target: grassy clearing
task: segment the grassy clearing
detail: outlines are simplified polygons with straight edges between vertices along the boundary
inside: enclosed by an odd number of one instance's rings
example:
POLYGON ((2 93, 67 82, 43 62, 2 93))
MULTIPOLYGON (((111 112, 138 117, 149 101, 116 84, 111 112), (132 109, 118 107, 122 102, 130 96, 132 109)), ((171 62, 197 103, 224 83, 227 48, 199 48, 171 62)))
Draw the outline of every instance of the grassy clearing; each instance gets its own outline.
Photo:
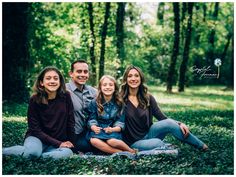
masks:
MULTIPOLYGON (((234 163, 233 148, 234 139, 233 112, 234 108, 233 101, 233 91, 223 91, 221 86, 195 87, 187 88, 184 93, 167 94, 164 87, 150 87, 150 91, 156 98, 159 103, 161 108, 167 116, 185 123, 189 126, 190 130, 209 146, 210 150, 207 152, 201 152, 186 144, 183 144, 169 135, 165 140, 178 146, 180 150, 179 156, 175 157, 164 155, 153 157, 144 157, 136 161, 117 157, 106 161, 97 161, 93 159, 88 160, 82 159, 75 155, 72 158, 55 161, 51 159, 44 159, 30 160, 19 157, 3 157, 2 170, 2 174, 82 174, 126 174, 130 175, 135 174, 221 174, 234 174, 234 163)), ((3 133, 2 135, 3 147, 14 145, 22 143, 27 126, 26 121, 26 117, 27 104, 18 105, 16 104, 11 105, 3 104, 3 133)))

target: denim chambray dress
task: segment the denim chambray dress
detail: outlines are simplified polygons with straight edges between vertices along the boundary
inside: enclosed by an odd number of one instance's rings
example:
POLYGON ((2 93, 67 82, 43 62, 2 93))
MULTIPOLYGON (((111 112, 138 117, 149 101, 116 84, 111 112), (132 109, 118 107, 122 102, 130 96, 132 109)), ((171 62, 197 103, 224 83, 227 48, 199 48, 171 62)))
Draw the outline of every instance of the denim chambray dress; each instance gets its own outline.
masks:
POLYGON ((125 116, 123 111, 119 111, 119 107, 118 106, 114 101, 113 99, 110 101, 103 104, 104 109, 104 113, 101 115, 99 115, 98 110, 97 104, 95 99, 93 100, 92 100, 89 106, 89 119, 87 124, 90 131, 88 133, 87 137, 88 139, 92 138, 92 137, 101 139, 106 140, 113 138, 117 139, 121 139, 121 132, 113 132, 109 134, 107 133, 102 129, 101 130, 99 134, 95 134, 91 129, 92 124, 93 125, 97 125, 99 127, 103 128, 110 127, 114 127, 118 126, 121 127, 122 131, 124 128, 124 122, 125 116))

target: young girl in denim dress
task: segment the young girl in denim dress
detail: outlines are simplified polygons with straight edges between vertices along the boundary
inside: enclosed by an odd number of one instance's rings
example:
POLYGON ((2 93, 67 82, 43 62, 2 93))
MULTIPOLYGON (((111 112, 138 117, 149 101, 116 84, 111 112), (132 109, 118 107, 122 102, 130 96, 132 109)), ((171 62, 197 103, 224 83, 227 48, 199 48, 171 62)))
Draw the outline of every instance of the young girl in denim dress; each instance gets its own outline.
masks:
POLYGON ((123 102, 119 94, 119 89, 115 79, 111 76, 105 74, 100 80, 98 88, 98 93, 97 98, 90 102, 89 109, 90 114, 88 122, 88 127, 90 130, 88 134, 88 138, 93 146, 100 150, 109 154, 112 154, 118 152, 127 151, 135 154, 135 150, 130 148, 128 145, 121 140, 121 132, 124 128, 124 121, 125 117, 123 111, 123 102))

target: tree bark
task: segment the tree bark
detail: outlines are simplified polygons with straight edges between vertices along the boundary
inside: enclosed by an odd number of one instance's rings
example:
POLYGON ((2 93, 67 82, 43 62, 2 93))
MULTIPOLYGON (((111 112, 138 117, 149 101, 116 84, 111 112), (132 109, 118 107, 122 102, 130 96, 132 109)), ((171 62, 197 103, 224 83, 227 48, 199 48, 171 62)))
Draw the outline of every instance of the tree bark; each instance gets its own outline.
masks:
POLYGON ((164 26, 164 16, 165 8, 164 10, 165 4, 164 2, 160 2, 158 6, 157 16, 158 22, 160 25, 164 26))
POLYGON ((234 35, 232 35, 232 50, 231 65, 231 74, 232 72, 230 82, 229 84, 231 88, 232 87, 234 90, 234 35))
POLYGON ((28 29, 29 25, 28 17, 30 10, 31 3, 3 3, 3 63, 3 100, 15 101, 18 102, 27 101, 29 97, 29 91, 27 87, 27 78, 30 67, 28 47, 28 29))
POLYGON ((175 25, 174 26, 174 45, 172 54, 171 61, 168 72, 167 81, 167 92, 172 92, 173 78, 175 71, 176 61, 178 56, 179 48, 179 40, 180 26, 179 9, 179 3, 174 2, 173 4, 174 18, 175 25))
POLYGON ((203 22, 207 21, 206 20, 207 8, 207 7, 206 3, 203 3, 203 22))
POLYGON ((100 57, 99 66, 99 79, 104 75, 104 71, 105 55, 105 42, 107 34, 108 20, 110 13, 110 2, 107 2, 105 7, 105 11, 104 22, 102 26, 101 43, 100 57))
POLYGON ((91 70, 92 70, 90 75, 91 84, 94 85, 96 84, 96 66, 95 49, 95 35, 94 30, 93 13, 93 6, 92 2, 88 2, 88 9, 89 17, 90 31, 91 43, 89 44, 89 48, 91 64, 91 70))
POLYGON ((126 3, 124 2, 120 2, 119 1, 117 10, 116 25, 116 29, 117 43, 116 41, 117 48, 117 52, 118 58, 120 61, 120 66, 118 70, 117 77, 118 78, 123 74, 124 70, 124 62, 125 56, 124 39, 124 23, 125 11, 125 7, 126 3))
MULTIPOLYGON (((214 51, 215 35, 215 31, 216 33, 215 26, 210 32, 208 42, 209 40, 210 47, 209 52, 208 50, 207 56, 206 58, 209 64, 212 64, 214 59, 214 51)), ((216 2, 215 4, 214 11, 212 16, 214 21, 216 21, 218 16, 219 6, 219 2, 216 2)))
POLYGON ((184 22, 185 18, 185 15, 187 11, 187 4, 188 3, 184 2, 182 4, 182 15, 181 20, 182 28, 181 32, 182 30, 181 35, 181 42, 182 46, 184 42, 184 35, 186 31, 186 27, 184 22))
POLYGON ((178 90, 179 92, 183 92, 184 90, 185 82, 185 78, 187 67, 188 60, 189 56, 189 52, 191 40, 192 24, 192 15, 194 3, 188 3, 188 12, 189 16, 188 21, 186 35, 185 46, 184 44, 183 59, 180 67, 179 74, 179 86, 178 90))
POLYGON ((227 53, 228 47, 229 47, 232 36, 232 33, 229 33, 227 36, 227 41, 222 54, 221 56, 221 60, 224 61, 225 58, 227 53))

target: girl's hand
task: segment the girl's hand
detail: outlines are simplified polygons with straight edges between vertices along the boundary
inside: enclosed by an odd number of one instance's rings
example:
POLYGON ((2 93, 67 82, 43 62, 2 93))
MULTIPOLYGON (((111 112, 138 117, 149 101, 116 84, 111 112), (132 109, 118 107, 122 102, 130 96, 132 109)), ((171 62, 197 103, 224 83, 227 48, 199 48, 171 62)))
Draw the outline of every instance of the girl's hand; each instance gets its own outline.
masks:
POLYGON ((105 132, 109 134, 113 132, 113 128, 111 127, 107 127, 103 129, 105 132))
POLYGON ((59 147, 61 148, 65 147, 63 148, 73 148, 75 146, 69 141, 65 141, 67 142, 62 142, 59 147))
POLYGON ((99 134, 101 130, 101 127, 95 126, 97 125, 92 125, 91 128, 92 131, 96 133, 94 134, 99 134))
POLYGON ((179 125, 182 132, 184 136, 184 138, 187 138, 189 134, 189 129, 184 123, 180 123, 180 125, 179 125))

